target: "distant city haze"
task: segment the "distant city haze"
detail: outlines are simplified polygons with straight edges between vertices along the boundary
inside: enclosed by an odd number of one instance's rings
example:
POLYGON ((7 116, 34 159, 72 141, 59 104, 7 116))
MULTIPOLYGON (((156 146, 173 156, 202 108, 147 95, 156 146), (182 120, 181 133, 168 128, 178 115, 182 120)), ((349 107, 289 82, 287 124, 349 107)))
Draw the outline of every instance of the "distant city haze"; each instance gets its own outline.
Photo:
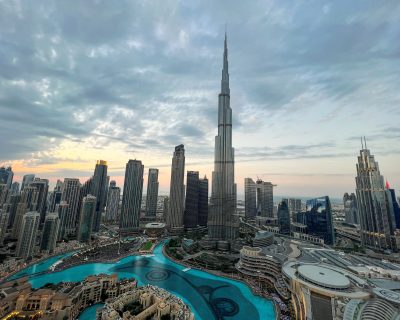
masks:
POLYGON ((276 183, 274 195, 309 197, 326 195, 340 199, 345 192, 354 192, 357 157, 361 148, 360 137, 365 135, 367 144, 379 164, 380 172, 395 190, 400 188, 400 114, 399 65, 400 7, 397 1, 337 1, 329 3, 315 0, 305 3, 225 1, 109 2, 84 1, 78 2, 0 2, 0 165, 12 166, 15 181, 21 182, 23 175, 33 173, 39 178, 50 179, 51 189, 59 178, 79 178, 82 183, 92 175, 97 159, 108 161, 108 174, 122 189, 126 162, 133 158, 143 162, 145 175, 143 190, 147 188, 148 168, 159 168, 159 195, 169 195, 172 151, 176 145, 185 144, 186 171, 199 171, 200 177, 211 177, 217 128, 218 95, 221 76, 222 43, 226 24, 229 43, 231 106, 233 113, 233 145, 235 149, 235 177, 238 199, 243 199, 245 177, 276 183))

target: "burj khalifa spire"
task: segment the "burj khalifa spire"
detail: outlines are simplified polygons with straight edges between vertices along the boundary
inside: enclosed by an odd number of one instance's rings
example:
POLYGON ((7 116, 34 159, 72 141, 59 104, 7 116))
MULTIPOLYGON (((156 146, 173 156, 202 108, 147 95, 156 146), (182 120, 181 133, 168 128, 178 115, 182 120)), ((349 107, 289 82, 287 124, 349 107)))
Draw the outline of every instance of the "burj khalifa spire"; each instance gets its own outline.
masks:
POLYGON ((236 214, 236 186, 234 176, 234 150, 232 146, 232 110, 230 106, 230 94, 228 64, 228 58, 227 37, 225 32, 222 75, 221 84, 221 92, 218 98, 218 134, 215 138, 215 155, 214 170, 212 174, 212 191, 210 201, 210 209, 208 219, 208 235, 211 240, 235 240, 238 236, 238 224, 236 214))

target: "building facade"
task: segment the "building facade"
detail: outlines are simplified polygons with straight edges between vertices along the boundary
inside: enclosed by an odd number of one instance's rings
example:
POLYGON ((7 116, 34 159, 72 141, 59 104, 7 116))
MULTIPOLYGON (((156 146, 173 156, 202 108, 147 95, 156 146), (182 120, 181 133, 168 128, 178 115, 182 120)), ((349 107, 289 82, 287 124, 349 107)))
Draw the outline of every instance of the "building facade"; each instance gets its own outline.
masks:
POLYGON ((198 226, 199 204, 199 187, 200 182, 199 177, 199 171, 187 171, 186 188, 185 208, 184 219, 184 224, 185 228, 194 228, 198 226))
POLYGON ((245 188, 245 217, 249 219, 253 219, 256 217, 257 213, 257 196, 256 198, 257 190, 256 185, 253 179, 251 178, 245 178, 244 184, 245 188))
POLYGON ((391 249, 396 251, 397 249, 394 233, 396 225, 394 216, 390 208, 390 204, 388 194, 386 191, 383 177, 380 173, 379 166, 374 157, 364 145, 358 157, 356 184, 357 204, 359 212, 362 245, 369 246, 381 250, 391 249))
POLYGON ((91 236, 93 228, 94 218, 96 210, 97 200, 95 196, 89 195, 83 198, 83 200, 80 214, 78 234, 77 237, 78 241, 83 242, 89 243, 91 240, 91 236))
POLYGON ((0 167, 0 184, 6 184, 9 190, 11 187, 13 179, 14 174, 12 170, 11 166, 7 167, 7 168, 3 166, 4 167, 0 167))
POLYGON ((37 234, 40 222, 40 213, 32 211, 24 214, 22 219, 22 223, 18 239, 18 242, 16 251, 16 255, 21 258, 26 259, 33 256, 36 243, 37 234))
POLYGON ((306 221, 302 221, 307 225, 307 233, 320 238, 323 239, 326 244, 331 245, 335 245, 335 235, 334 231, 331 204, 328 196, 312 199, 306 201, 306 206, 307 210, 304 217, 306 221))
POLYGON ((215 153, 214 170, 212 174, 212 186, 209 210, 208 223, 208 237, 212 240, 236 240, 238 237, 239 224, 236 214, 237 191, 234 174, 234 149, 232 146, 232 110, 230 106, 230 92, 229 81, 228 58, 227 38, 225 34, 223 60, 223 64, 221 84, 221 91, 218 97, 218 134, 215 138, 215 153))
POLYGON ((68 204, 65 220, 65 235, 76 235, 78 223, 78 219, 79 213, 78 214, 79 203, 80 187, 81 185, 79 179, 71 178, 65 178, 62 188, 62 192, 61 201, 62 201, 68 204))
POLYGON ((344 208, 345 216, 345 221, 346 223, 355 225, 359 224, 358 212, 357 207, 357 201, 356 197, 354 193, 349 194, 345 192, 343 199, 344 208))
POLYGON ((184 223, 184 210, 185 188, 184 181, 185 159, 185 152, 184 145, 182 144, 175 147, 172 160, 171 175, 170 187, 169 204, 168 213, 166 218, 166 222, 168 230, 173 233, 179 233, 183 231, 184 223))
POLYGON ((291 232, 291 227, 290 212, 287 203, 283 200, 278 206, 277 216, 278 220, 279 232, 281 234, 290 236, 291 232))
POLYGON ((106 203, 108 185, 107 176, 107 168, 108 170, 107 162, 103 160, 98 160, 96 164, 90 193, 96 197, 97 201, 96 206, 96 210, 93 225, 93 231, 98 232, 100 227, 101 219, 106 203))
POLYGON ((141 207, 142 198, 143 182, 143 175, 144 167, 141 161, 137 160, 129 160, 126 166, 123 195, 121 213, 119 224, 120 228, 125 231, 131 231, 136 230, 139 226, 139 222, 141 207))
POLYGON ((32 209, 40 213, 40 224, 44 223, 45 218, 47 210, 47 199, 48 193, 49 181, 46 179, 35 178, 34 181, 30 182, 28 186, 37 188, 38 194, 38 198, 36 206, 37 207, 32 209))
POLYGON ((199 180, 199 191, 198 212, 198 225, 201 226, 206 227, 207 225, 208 213, 208 191, 209 185, 208 180, 206 176, 204 176, 204 178, 199 180))
POLYGON ((58 238, 59 231, 60 221, 58 214, 59 213, 50 213, 46 216, 43 228, 42 237, 40 246, 40 250, 49 253, 53 253, 56 247, 56 243, 58 238))
POLYGON ((155 218, 157 209, 158 193, 159 186, 158 177, 159 170, 154 168, 150 168, 148 172, 147 194, 146 197, 146 217, 151 217, 155 218))
POLYGON ((257 198, 257 214, 258 216, 274 218, 274 214, 273 207, 274 209, 273 198, 273 189, 274 185, 270 182, 265 182, 260 179, 259 178, 256 182, 257 198))
POLYGON ((106 207, 106 211, 105 220, 108 222, 117 222, 118 218, 118 214, 120 198, 120 188, 115 185, 115 181, 111 181, 110 186, 108 190, 107 202, 106 207))

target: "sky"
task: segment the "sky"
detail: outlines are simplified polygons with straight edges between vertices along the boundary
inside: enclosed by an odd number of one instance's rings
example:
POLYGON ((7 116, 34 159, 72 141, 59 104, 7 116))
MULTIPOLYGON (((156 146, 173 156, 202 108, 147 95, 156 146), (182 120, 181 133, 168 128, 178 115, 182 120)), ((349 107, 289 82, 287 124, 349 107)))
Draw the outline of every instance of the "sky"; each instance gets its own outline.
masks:
POLYGON ((42 1, 0 0, 0 164, 12 166, 18 182, 24 174, 33 173, 54 183, 58 178, 77 177, 83 182, 93 174, 96 159, 108 160, 108 174, 122 187, 126 162, 130 159, 141 159, 146 169, 153 166, 160 169, 160 194, 168 194, 172 153, 176 145, 184 143, 186 152, 186 170, 195 170, 211 178, 213 166, 214 138, 217 132, 217 106, 221 74, 224 32, 227 25, 229 54, 231 105, 233 112, 233 144, 235 148, 235 178, 241 195, 245 177, 259 178, 276 183, 275 194, 289 196, 321 196, 342 197, 344 192, 354 192, 357 157, 361 148, 360 136, 366 136, 368 147, 376 157, 382 173, 396 190, 400 185, 400 89, 400 2, 358 0, 320 1, 231 1, 200 0, 186 1, 165 0, 155 1, 42 1))

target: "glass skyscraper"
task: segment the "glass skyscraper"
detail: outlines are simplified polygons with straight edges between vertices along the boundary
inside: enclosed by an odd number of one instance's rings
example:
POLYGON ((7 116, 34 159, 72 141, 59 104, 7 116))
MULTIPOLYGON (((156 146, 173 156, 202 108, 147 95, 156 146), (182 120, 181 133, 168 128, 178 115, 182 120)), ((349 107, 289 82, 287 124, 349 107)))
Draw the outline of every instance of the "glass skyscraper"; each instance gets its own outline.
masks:
POLYGON ((317 198, 306 201, 306 206, 305 221, 304 221, 307 226, 308 234, 310 234, 323 239, 326 244, 331 245, 335 244, 335 238, 332 215, 331 205, 328 195, 323 197, 317 198))
POLYGON ((245 217, 251 219, 255 219, 257 213, 256 198, 257 189, 256 191, 256 185, 253 179, 251 178, 245 178, 244 184, 245 190, 245 217))
POLYGON ((87 195, 83 200, 81 210, 79 222, 78 237, 77 237, 80 242, 84 242, 88 243, 91 241, 91 237, 93 226, 97 200, 93 195, 87 195))
POLYGON ((121 213, 119 224, 120 229, 126 232, 136 231, 139 226, 140 213, 141 209, 142 196, 143 184, 143 177, 144 167, 140 160, 129 160, 126 166, 124 185, 122 202, 121 213))

